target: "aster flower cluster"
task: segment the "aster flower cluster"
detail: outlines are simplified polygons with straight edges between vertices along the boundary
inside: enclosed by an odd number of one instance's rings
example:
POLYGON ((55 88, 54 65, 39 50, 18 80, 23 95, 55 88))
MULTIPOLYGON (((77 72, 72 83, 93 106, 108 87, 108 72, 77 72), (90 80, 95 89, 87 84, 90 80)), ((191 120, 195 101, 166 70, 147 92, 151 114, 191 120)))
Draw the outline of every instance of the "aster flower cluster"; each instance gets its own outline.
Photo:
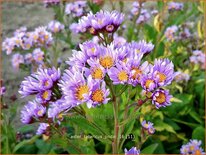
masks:
POLYGON ((132 148, 128 150, 125 148, 124 153, 125 151, 125 155, 139 155, 140 154, 140 150, 136 150, 138 149, 136 147, 132 147, 132 148))
MULTIPOLYGON (((71 89, 68 85, 72 84, 71 80, 74 81, 74 85, 79 87, 75 88, 77 89, 81 86, 75 82, 81 81, 82 85, 89 84, 83 91, 85 97, 80 97, 83 99, 87 96, 92 88, 89 86, 91 82, 90 79, 101 81, 105 81, 105 77, 108 76, 114 85, 122 84, 126 84, 134 86, 141 85, 144 90, 148 93, 150 92, 154 95, 151 96, 153 103, 158 108, 164 106, 170 105, 170 101, 171 95, 169 95, 169 91, 165 90, 161 87, 168 85, 171 83, 174 77, 174 67, 172 63, 167 59, 156 59, 153 65, 147 62, 141 63, 142 58, 151 52, 154 47, 154 45, 150 43, 146 43, 145 41, 126 43, 121 46, 114 46, 115 40, 109 45, 104 46, 88 41, 84 43, 79 45, 81 51, 74 51, 72 56, 66 64, 77 67, 69 70, 63 75, 62 85, 61 85, 63 93, 70 101, 73 97, 77 99, 77 94, 76 96, 74 91, 72 94, 69 90, 71 89), (73 73, 75 76, 75 72, 78 80, 73 80, 73 73), (70 95, 73 94, 73 96, 70 95)), ((85 99, 80 102, 76 101, 76 105, 85 102, 85 99)))
POLYGON ((81 33, 88 32, 94 35, 98 35, 101 33, 111 33, 115 32, 122 22, 123 22, 124 16, 123 14, 118 12, 119 11, 111 11, 113 12, 104 11, 100 10, 102 11, 96 13, 96 14, 91 13, 91 12, 85 16, 83 16, 80 18, 78 23, 74 23, 71 25, 70 26, 71 31, 77 33, 81 33))
POLYGON ((32 53, 28 53, 24 55, 19 54, 21 53, 16 53, 13 55, 12 56, 12 61, 11 59, 12 65, 12 67, 16 70, 18 70, 20 66, 20 64, 26 64, 28 65, 33 63, 34 65, 34 63, 38 65, 43 65, 44 63, 44 52, 39 48, 35 48, 37 49, 34 49, 32 53))
POLYGON ((200 50, 195 50, 192 52, 192 56, 190 56, 190 59, 189 57, 191 63, 197 64, 201 66, 202 69, 205 69, 205 53, 204 53, 200 50))
POLYGON ((183 3, 173 2, 169 2, 168 4, 168 8, 169 12, 176 11, 184 10, 183 9, 184 6, 183 3))
POLYGON ((74 17, 80 17, 84 15, 85 14, 87 5, 85 4, 88 2, 84 1, 74 1, 76 2, 66 4, 65 11, 66 15, 72 15, 74 17))
POLYGON ((166 29, 164 34, 168 41, 176 41, 181 40, 179 41, 187 39, 191 37, 191 34, 189 28, 188 28, 183 25, 175 26, 177 25, 173 25, 171 26, 166 29))
MULTIPOLYGON (((149 20, 151 16, 147 9, 140 9, 140 3, 138 2, 133 2, 132 6, 133 5, 132 11, 131 9, 130 13, 129 18, 130 19, 132 20, 135 16, 139 16, 138 17, 136 21, 137 24, 140 24, 145 23, 149 20)), ((144 6, 144 3, 142 3, 141 6, 144 6)))
POLYGON ((15 32, 13 37, 9 38, 6 38, 4 42, 2 44, 3 51, 6 51, 7 55, 9 55, 15 50, 29 50, 33 48, 44 47, 48 47, 52 44, 53 38, 52 39, 52 34, 46 30, 46 27, 39 27, 34 30, 35 31, 27 32, 25 28, 23 29, 21 29, 15 32))
POLYGON ((180 150, 180 153, 183 155, 193 154, 197 155, 201 154, 205 154, 205 152, 203 152, 203 149, 201 147, 202 142, 199 140, 194 139, 193 141, 191 138, 190 142, 184 145, 183 144, 180 150))
POLYGON ((71 106, 65 102, 64 96, 62 96, 60 91, 59 90, 58 83, 60 79, 61 74, 59 69, 55 69, 53 66, 53 68, 43 69, 44 68, 39 68, 36 73, 34 73, 27 77, 22 82, 20 86, 19 93, 24 97, 28 96, 35 95, 35 100, 31 101, 28 102, 23 108, 21 112, 21 119, 22 123, 26 124, 30 124, 36 122, 40 122, 40 125, 37 131, 37 134, 42 134, 49 130, 49 126, 48 122, 53 123, 57 121, 58 125, 62 120, 63 113, 67 110, 71 108, 71 106))

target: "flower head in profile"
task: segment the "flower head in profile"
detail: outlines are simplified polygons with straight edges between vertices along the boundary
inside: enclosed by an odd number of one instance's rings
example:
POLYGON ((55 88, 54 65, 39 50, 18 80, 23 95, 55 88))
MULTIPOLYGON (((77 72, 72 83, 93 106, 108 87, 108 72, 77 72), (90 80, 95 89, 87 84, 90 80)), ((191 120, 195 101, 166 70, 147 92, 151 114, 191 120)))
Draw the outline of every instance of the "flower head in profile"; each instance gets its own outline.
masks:
POLYGON ((172 97, 172 95, 170 95, 168 90, 160 89, 159 89, 155 91, 152 96, 152 104, 154 104, 158 110, 160 107, 165 107, 171 105, 170 100, 172 97))
POLYGON ((44 53, 40 48, 36 48, 35 50, 34 48, 33 54, 32 52, 33 58, 36 62, 41 64, 42 62, 43 64, 44 57, 44 53))
POLYGON ((48 90, 52 90, 52 88, 54 85, 60 78, 60 70, 53 67, 53 68, 44 69, 40 68, 38 69, 36 73, 31 74, 30 76, 26 77, 24 81, 23 80, 20 86, 19 93, 24 97, 31 95, 35 95, 37 94, 42 97, 46 100, 48 100, 49 97, 50 99, 51 92, 48 90))
POLYGON ((50 22, 49 23, 47 27, 51 32, 56 33, 60 32, 64 29, 64 25, 59 22, 59 21, 54 20, 50 22))
POLYGON ((46 114, 46 107, 44 107, 36 101, 29 101, 28 104, 25 105, 21 111, 21 119, 22 123, 27 124, 33 123, 36 119, 37 120, 42 117, 46 114))
POLYGON ((49 124, 47 123, 40 123, 36 133, 37 135, 41 135, 46 133, 46 132, 49 128, 49 124))
POLYGON ((138 149, 136 147, 132 147, 132 148, 128 150, 125 148, 124 152, 125 150, 125 155, 139 155, 140 154, 140 150, 136 150, 138 149))
POLYGON ((23 55, 22 55, 18 53, 17 53, 13 55, 12 58, 12 66, 13 68, 18 70, 20 66, 20 64, 23 64, 24 63, 24 59, 23 55))

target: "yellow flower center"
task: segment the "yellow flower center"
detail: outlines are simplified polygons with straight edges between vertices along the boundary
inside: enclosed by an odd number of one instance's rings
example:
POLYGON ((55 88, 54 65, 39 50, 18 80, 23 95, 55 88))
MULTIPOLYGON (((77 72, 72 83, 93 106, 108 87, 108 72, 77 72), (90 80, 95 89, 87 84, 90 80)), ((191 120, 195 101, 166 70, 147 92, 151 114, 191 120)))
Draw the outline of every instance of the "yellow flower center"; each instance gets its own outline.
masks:
POLYGON ((44 38, 46 40, 50 39, 49 38, 49 35, 45 35, 44 38))
POLYGON ((82 85, 84 86, 79 86, 76 91, 76 94, 75 95, 78 100, 83 100, 84 99, 83 94, 85 94, 89 92, 89 87, 86 85, 82 85))
POLYGON ((42 94, 42 98, 45 99, 47 99, 49 97, 49 93, 50 92, 46 91, 42 94))
POLYGON ((114 62, 112 58, 113 57, 107 56, 103 58, 100 58, 100 64, 105 68, 111 68, 113 66, 114 62))
POLYGON ((166 78, 165 74, 159 72, 158 71, 157 76, 159 76, 159 82, 163 82, 167 79, 166 78))
POLYGON ((54 27, 54 31, 55 33, 59 31, 58 27, 54 27))
POLYGON ((41 61, 43 58, 40 54, 38 57, 38 61, 41 61))
POLYGON ((142 72, 141 70, 137 68, 133 68, 132 71, 133 73, 134 71, 134 76, 133 74, 132 79, 134 79, 138 78, 139 80, 139 76, 140 74, 141 76, 142 72))
POLYGON ((26 44, 26 48, 30 48, 32 46, 30 44, 26 44))
POLYGON ((128 74, 124 71, 120 71, 118 74, 118 79, 121 81, 127 81, 128 79, 128 74))
POLYGON ((164 103, 166 101, 166 97, 165 94, 160 92, 159 94, 160 95, 156 97, 156 101, 160 104, 164 103))
POLYGON ((194 150, 194 146, 190 146, 190 150, 193 151, 194 150))
POLYGON ((92 53, 93 53, 97 50, 94 48, 95 47, 91 48, 92 53))
POLYGON ((92 74, 91 74, 93 79, 102 79, 103 77, 103 73, 101 69, 99 68, 97 68, 93 70, 92 74))
POLYGON ((140 53, 140 50, 139 49, 135 49, 136 54, 137 53, 140 53))
POLYGON ((95 33, 95 30, 92 26, 89 30, 90 33, 93 34, 95 33))
POLYGON ((42 116, 43 114, 43 110, 40 110, 37 112, 38 116, 42 116))
MULTIPOLYGON (((45 81, 44 85, 47 86, 49 86, 49 84, 48 80, 46 81, 45 81)), ((39 56, 38 59, 39 61, 39 56)))
POLYGON ((103 22, 100 18, 98 21, 98 24, 102 25, 103 23, 103 22))
POLYGON ((147 87, 145 88, 149 88, 150 84, 154 83, 154 81, 152 80, 146 80, 145 86, 147 87))
POLYGON ((103 102, 104 98, 104 94, 103 94, 102 90, 98 89, 92 93, 92 100, 96 102, 100 102, 99 103, 103 102))

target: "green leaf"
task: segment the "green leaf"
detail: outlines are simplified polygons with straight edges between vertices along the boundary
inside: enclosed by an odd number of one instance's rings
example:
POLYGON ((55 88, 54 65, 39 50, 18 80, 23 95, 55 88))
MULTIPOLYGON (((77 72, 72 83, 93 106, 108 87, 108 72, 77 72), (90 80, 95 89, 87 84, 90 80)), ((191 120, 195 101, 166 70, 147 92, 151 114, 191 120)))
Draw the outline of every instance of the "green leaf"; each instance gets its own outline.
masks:
POLYGON ((157 147, 158 147, 158 143, 156 143, 151 145, 150 145, 145 148, 141 151, 141 154, 153 154, 157 147))
POLYGON ((38 149, 39 149, 38 154, 47 154, 51 151, 52 147, 52 145, 42 140, 38 139, 37 139, 35 143, 38 149))
POLYGON ((78 118, 76 117, 72 117, 68 118, 68 122, 69 120, 70 122, 75 124, 80 128, 85 131, 88 131, 86 132, 93 134, 91 135, 96 136, 95 138, 103 142, 108 143, 112 143, 110 142, 112 141, 107 138, 104 137, 109 135, 109 133, 105 133, 105 129, 103 132, 101 129, 101 127, 97 126, 96 126, 91 122, 89 121, 85 118, 81 116, 78 116, 78 118))
POLYGON ((36 140, 36 138, 37 140, 39 136, 35 135, 37 136, 35 136, 28 140, 24 140, 16 145, 14 149, 13 148, 13 153, 17 152, 17 150, 18 150, 22 147, 26 145, 33 144, 36 140))
POLYGON ((154 124, 156 131, 164 131, 165 130, 172 133, 176 133, 172 126, 171 126, 168 124, 161 121, 156 121, 154 124))
POLYGON ((189 114, 191 117, 199 123, 202 124, 203 123, 200 117, 202 117, 194 111, 194 109, 190 111, 189 114))

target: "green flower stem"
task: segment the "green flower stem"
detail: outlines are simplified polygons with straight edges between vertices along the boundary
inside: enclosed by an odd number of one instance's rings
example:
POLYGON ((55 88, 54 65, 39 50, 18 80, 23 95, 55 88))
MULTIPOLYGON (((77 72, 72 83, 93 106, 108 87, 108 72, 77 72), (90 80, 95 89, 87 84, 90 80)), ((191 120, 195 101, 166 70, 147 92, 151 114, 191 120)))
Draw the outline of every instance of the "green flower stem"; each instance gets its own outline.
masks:
POLYGON ((57 134, 58 132, 59 136, 63 137, 61 138, 66 138, 67 140, 68 145, 72 146, 77 152, 81 154, 82 153, 80 149, 75 146, 75 145, 71 143, 69 137, 66 136, 61 132, 54 126, 51 124, 50 123, 51 128, 55 130, 57 134))

